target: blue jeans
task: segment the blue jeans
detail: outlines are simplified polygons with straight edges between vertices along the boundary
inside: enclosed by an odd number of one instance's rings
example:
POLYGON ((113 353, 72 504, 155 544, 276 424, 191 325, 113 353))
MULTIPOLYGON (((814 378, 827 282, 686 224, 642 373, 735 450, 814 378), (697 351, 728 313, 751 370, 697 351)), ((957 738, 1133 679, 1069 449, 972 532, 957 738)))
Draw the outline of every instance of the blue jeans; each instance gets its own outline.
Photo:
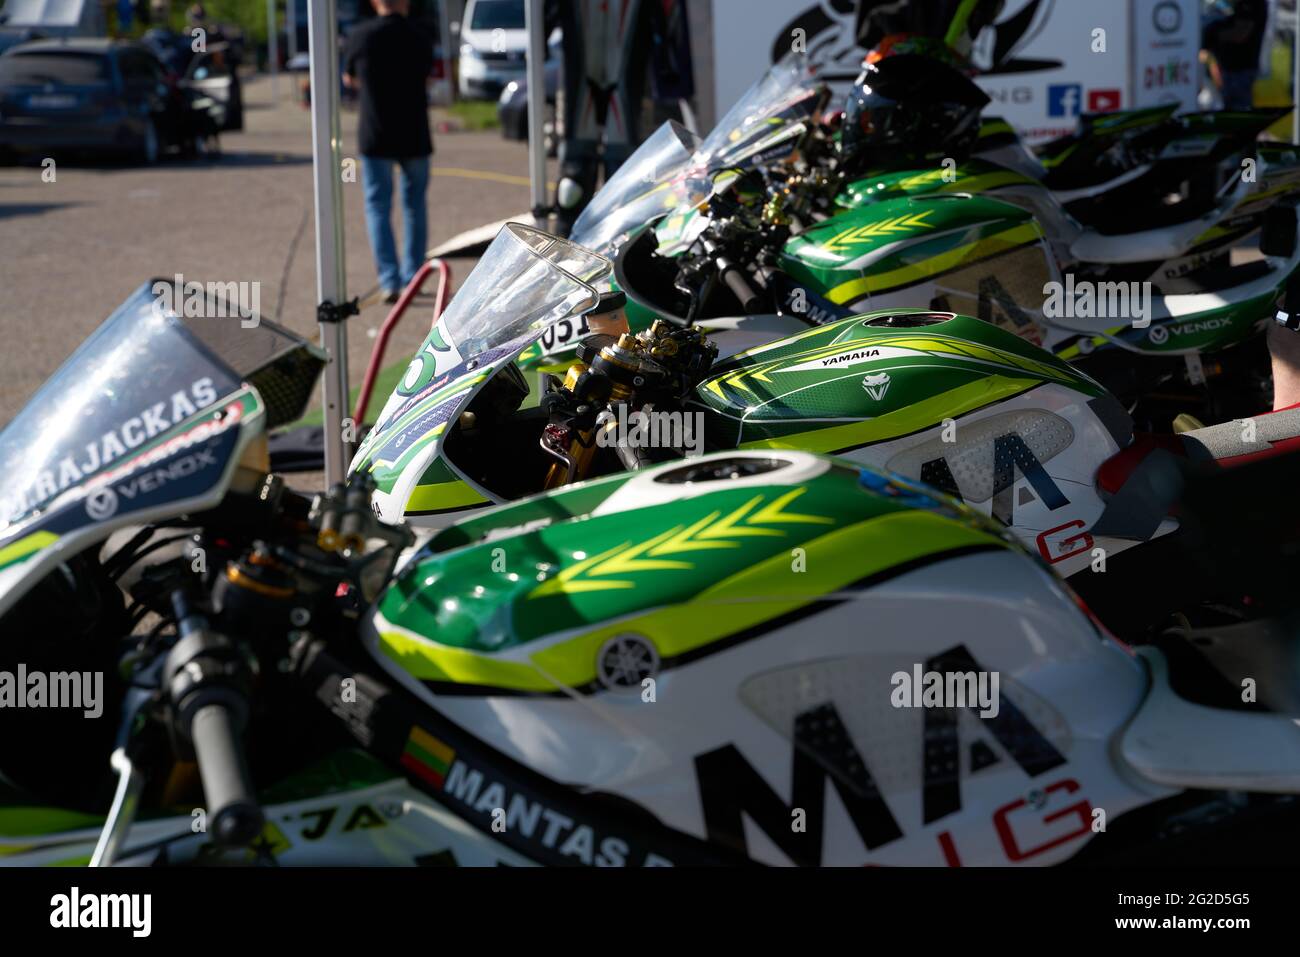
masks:
POLYGON ((1249 110, 1253 108, 1253 85, 1258 72, 1254 70, 1230 71, 1224 70, 1222 74, 1223 86, 1222 92, 1225 110, 1249 110))
POLYGON ((362 155, 361 160, 368 236, 376 264, 380 286, 386 291, 400 290, 408 284, 423 263, 427 242, 427 218, 426 195, 429 177, 430 156, 422 156, 403 159, 380 158, 362 155), (394 166, 399 169, 404 232, 400 267, 391 224, 394 166))

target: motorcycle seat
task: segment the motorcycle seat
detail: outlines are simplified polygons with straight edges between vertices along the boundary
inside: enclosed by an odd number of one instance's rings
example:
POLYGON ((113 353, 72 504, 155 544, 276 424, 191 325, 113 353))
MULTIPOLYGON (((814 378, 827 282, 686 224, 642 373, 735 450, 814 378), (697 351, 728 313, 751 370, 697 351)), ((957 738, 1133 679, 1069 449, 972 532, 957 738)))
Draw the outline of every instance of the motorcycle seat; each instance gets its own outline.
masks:
POLYGON ((1187 432, 1180 436, 1188 447, 1195 450, 1195 457, 1209 456, 1221 467, 1236 467, 1264 459, 1300 450, 1300 405, 1240 420, 1236 420, 1187 432))
POLYGON ((1076 261, 1096 263, 1132 263, 1161 261, 1178 258, 1186 254, 1198 238, 1223 219, 1223 210, 1217 207, 1209 213, 1185 222, 1132 232, 1118 233, 1104 233, 1094 227, 1085 227, 1070 245, 1070 254, 1076 261))
POLYGON ((1113 496, 1121 489, 1143 461, 1157 449, 1196 464, 1212 463, 1222 468, 1230 468, 1300 450, 1300 404, 1245 419, 1235 420, 1174 435, 1136 433, 1132 442, 1101 465, 1096 476, 1098 489, 1113 496))

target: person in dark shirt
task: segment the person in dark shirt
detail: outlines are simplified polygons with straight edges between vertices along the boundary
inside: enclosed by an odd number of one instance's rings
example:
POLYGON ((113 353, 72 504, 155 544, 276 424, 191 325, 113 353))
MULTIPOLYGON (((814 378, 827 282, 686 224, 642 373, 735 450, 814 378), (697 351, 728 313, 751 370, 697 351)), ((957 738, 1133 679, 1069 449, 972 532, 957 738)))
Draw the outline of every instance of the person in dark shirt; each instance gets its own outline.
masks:
POLYGON ((1235 0, 1228 16, 1213 20, 1206 24, 1202 44, 1215 57, 1222 75, 1222 90, 1225 110, 1248 110, 1253 108, 1253 85, 1257 77, 1262 43, 1267 26, 1268 8, 1266 0, 1235 0))
POLYGON ((433 65, 433 40, 418 24, 408 19, 409 0, 374 0, 378 16, 356 28, 349 34, 343 56, 344 84, 360 92, 359 140, 368 234, 385 300, 395 302, 400 289, 411 281, 424 259, 427 236, 426 197, 432 141, 429 127, 426 88, 433 65), (399 264, 391 223, 394 166, 399 171, 404 227, 403 245, 399 264))

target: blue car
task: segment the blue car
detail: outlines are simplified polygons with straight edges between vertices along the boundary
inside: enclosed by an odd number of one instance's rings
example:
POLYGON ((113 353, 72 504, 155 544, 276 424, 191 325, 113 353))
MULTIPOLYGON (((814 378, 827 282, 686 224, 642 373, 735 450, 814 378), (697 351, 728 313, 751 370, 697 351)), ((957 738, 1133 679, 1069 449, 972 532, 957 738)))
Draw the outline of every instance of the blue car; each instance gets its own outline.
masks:
POLYGON ((12 48, 0 56, 0 153, 26 153, 30 154, 79 153, 98 159, 126 159, 153 164, 169 146, 189 147, 205 132, 187 94, 170 80, 158 58, 144 45, 126 41, 78 38, 32 41, 12 48))

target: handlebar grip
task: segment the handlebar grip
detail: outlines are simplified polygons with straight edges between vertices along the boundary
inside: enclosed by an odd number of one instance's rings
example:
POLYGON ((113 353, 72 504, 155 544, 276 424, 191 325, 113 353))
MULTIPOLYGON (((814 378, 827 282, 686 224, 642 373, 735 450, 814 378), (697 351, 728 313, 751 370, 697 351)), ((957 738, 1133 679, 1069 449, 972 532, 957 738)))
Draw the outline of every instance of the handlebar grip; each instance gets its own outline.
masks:
POLYGON ((209 822, 216 841, 223 846, 238 846, 250 844, 260 833, 264 824, 264 814, 255 799, 241 744, 238 727, 229 708, 223 703, 211 703, 202 706, 194 713, 190 728, 190 734, 209 810, 209 822))
POLYGON ((761 297, 752 287, 739 269, 733 265, 727 265, 722 270, 722 277, 725 283, 740 303, 744 311, 748 314, 753 312, 761 303, 761 297))

